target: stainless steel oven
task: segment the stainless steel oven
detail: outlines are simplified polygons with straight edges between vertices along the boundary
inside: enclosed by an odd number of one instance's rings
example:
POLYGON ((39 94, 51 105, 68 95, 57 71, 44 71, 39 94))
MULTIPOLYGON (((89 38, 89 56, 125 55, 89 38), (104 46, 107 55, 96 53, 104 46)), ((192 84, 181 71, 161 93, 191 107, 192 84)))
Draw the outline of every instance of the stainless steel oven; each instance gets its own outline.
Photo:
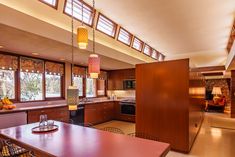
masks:
POLYGON ((121 114, 134 115, 135 115, 136 109, 135 101, 122 101, 120 102, 121 110, 121 114))

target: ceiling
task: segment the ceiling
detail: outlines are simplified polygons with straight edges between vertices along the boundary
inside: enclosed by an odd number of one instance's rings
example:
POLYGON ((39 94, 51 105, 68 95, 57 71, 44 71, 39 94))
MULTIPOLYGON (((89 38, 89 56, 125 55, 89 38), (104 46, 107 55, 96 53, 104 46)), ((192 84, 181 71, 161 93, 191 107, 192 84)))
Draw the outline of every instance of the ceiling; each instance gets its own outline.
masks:
MULTIPOLYGON (((37 35, 20 30, 15 28, 0 24, 0 35, 1 33, 0 43, 5 46, 4 47, 0 49, 0 51, 9 51, 9 52, 24 55, 37 57, 60 61, 65 62, 71 62, 71 46, 68 45, 57 41, 53 40, 37 35), (4 48, 5 47, 11 47, 10 51, 4 48), (33 55, 35 52, 37 55, 33 55), (27 43, 29 44, 24 44, 27 43)), ((134 66, 130 64, 113 59, 102 55, 100 55, 101 61, 101 68, 106 70, 119 69, 130 68, 134 68, 134 66)), ((77 48, 75 48, 74 55, 74 63, 86 66, 87 64, 87 57, 88 59, 90 53, 85 52, 80 50, 77 48)))
MULTIPOLYGON (((153 47, 161 52, 165 55, 167 60, 174 59, 190 58, 190 63, 192 67, 214 66, 221 65, 225 65, 228 55, 226 48, 233 22, 235 13, 235 0, 198 0, 194 1, 184 0, 177 0, 173 1, 165 0, 148 0, 146 4, 146 0, 119 0, 110 2, 110 0, 96 0, 96 9, 101 12, 153 47)), ((20 0, 0 0, 0 9, 1 13, 0 18, 0 22, 11 27, 17 27, 18 29, 61 42, 65 44, 69 44, 69 39, 64 39, 61 35, 62 31, 70 32, 70 18, 62 13, 63 9, 64 0, 59 1, 58 11, 41 3, 37 0, 20 0), (53 35, 48 29, 41 31, 31 26, 42 24, 42 20, 45 24, 44 27, 52 25, 58 29, 53 28, 53 35), (23 25, 19 19, 23 19, 29 25, 23 25), (4 19, 5 12, 13 14, 4 19)), ((100 33, 97 33, 98 53, 109 58, 113 58, 121 63, 127 64, 127 66, 145 62, 152 62, 153 60, 114 40, 100 33)), ((85 0, 86 2, 91 4, 91 0, 85 0)), ((91 32, 88 37, 91 39, 91 32)), ((75 25, 79 25, 78 21, 75 25)), ((88 51, 92 49, 90 47, 88 51)))
MULTIPOLYGON (((194 66, 205 66, 224 65, 226 60, 227 55, 226 48, 233 22, 235 13, 235 0, 197 0, 193 1, 187 0, 177 0, 173 1, 165 0, 137 0, 121 0, 109 2, 109 0, 98 0, 96 3, 97 8, 102 12, 127 29, 135 34, 158 50, 166 55, 168 59, 185 58, 190 57, 193 61, 194 66)), ((91 0, 84 0, 90 4, 91 0)))

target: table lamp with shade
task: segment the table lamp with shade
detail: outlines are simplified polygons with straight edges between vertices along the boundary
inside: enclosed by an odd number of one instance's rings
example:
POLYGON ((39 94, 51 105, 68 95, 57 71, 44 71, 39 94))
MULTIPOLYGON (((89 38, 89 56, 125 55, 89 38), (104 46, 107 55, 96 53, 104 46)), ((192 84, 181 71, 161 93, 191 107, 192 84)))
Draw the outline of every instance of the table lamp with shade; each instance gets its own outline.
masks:
POLYGON ((220 98, 219 97, 218 95, 222 95, 221 88, 222 87, 213 87, 212 94, 214 95, 213 99, 214 101, 220 98))

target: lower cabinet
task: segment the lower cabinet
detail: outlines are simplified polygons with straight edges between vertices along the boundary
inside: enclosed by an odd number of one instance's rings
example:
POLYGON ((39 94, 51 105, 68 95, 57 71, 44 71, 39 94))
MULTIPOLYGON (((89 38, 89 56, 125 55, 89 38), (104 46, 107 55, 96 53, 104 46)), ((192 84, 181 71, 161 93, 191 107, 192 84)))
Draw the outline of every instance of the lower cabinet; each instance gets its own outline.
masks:
POLYGON ((86 123, 97 124, 109 121, 114 119, 115 115, 114 106, 114 102, 104 102, 100 103, 97 103, 85 105, 85 118, 84 122, 86 123))
POLYGON ((28 117, 27 119, 28 123, 32 123, 39 122, 40 116, 41 115, 46 114, 48 119, 48 120, 52 120, 64 122, 68 123, 69 121, 69 112, 67 107, 57 107, 55 108, 40 109, 36 110, 29 110, 28 113, 28 117))

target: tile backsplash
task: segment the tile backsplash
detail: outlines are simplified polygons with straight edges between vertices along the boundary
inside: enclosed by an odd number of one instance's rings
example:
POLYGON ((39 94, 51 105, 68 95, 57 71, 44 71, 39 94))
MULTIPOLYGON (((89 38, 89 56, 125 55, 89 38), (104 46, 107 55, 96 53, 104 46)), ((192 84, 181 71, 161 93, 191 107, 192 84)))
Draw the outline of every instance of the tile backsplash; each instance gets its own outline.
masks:
POLYGON ((117 98, 135 98, 135 90, 109 90, 108 89, 107 94, 109 97, 113 95, 116 95, 117 98))

